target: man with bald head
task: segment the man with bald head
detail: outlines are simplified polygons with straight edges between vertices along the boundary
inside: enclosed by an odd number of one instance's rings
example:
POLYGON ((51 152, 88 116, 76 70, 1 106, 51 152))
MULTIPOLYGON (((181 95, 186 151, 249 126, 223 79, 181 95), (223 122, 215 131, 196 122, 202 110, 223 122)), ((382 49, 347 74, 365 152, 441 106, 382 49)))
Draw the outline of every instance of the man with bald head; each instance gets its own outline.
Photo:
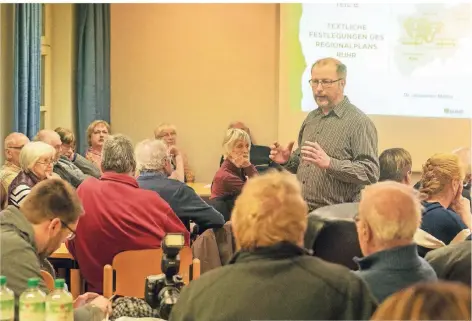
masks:
POLYGON ((59 134, 52 130, 45 129, 38 132, 34 139, 36 141, 41 141, 52 146, 56 151, 54 162, 53 172, 60 176, 60 177, 68 182, 73 186, 77 188, 88 175, 86 175, 74 164, 66 157, 61 155, 61 150, 62 142, 60 138, 59 134))
POLYGON ((366 281, 379 303, 392 294, 417 282, 436 281, 437 277, 432 267, 422 258, 418 254, 417 246, 413 240, 415 234, 420 225, 422 208, 418 193, 412 187, 393 181, 386 181, 366 187, 363 191, 359 205, 359 212, 355 218, 358 236, 363 258, 354 258, 359 267, 357 274, 366 281))
POLYGON ((5 154, 5 164, 1 167, 0 172, 0 176, 1 182, 5 191, 8 191, 9 186, 13 180, 18 174, 20 172, 19 157, 21 151, 24 145, 30 142, 29 138, 23 134, 17 132, 13 132, 6 137, 4 142, 5 154))
POLYGON ((311 79, 307 79, 311 86, 318 108, 308 114, 301 127, 298 138, 298 149, 292 154, 293 141, 283 148, 277 141, 271 146, 270 159, 282 165, 288 170, 296 174, 302 185, 303 195, 311 210, 328 205, 352 202, 358 202, 361 190, 365 186, 377 182, 379 177, 378 143, 377 132, 373 122, 344 95, 344 89, 346 85, 347 67, 338 60, 333 58, 323 58, 314 63, 311 70, 311 79))

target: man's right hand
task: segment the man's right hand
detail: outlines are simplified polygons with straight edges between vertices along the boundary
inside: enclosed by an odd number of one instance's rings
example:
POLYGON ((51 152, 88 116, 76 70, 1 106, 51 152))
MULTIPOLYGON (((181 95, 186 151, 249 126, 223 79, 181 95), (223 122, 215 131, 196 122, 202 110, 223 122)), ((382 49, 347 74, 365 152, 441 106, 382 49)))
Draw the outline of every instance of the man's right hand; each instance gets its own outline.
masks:
POLYGON ((269 157, 271 160, 279 164, 283 164, 287 163, 290 157, 294 143, 292 140, 286 147, 279 146, 281 145, 277 142, 276 142, 270 147, 271 149, 269 157))

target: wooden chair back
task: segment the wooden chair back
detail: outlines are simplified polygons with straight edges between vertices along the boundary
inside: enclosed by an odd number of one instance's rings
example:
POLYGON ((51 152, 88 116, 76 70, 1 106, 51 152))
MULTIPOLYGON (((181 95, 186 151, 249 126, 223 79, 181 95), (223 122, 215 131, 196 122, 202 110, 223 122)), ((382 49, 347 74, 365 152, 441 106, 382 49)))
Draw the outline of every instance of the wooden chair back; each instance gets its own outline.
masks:
POLYGON ((49 291, 53 291, 54 289, 54 279, 50 273, 44 270, 41 270, 40 272, 44 282, 49 291))
MULTIPOLYGON (((161 274, 162 249, 151 249, 121 252, 114 257, 112 264, 104 266, 103 295, 108 298, 114 295, 144 298, 144 292, 145 280, 147 276, 161 274), (112 290, 115 283, 115 291, 112 290), (115 281, 113 276, 115 271, 115 281)), ((193 274, 192 279, 197 279, 200 275, 200 263, 199 259, 193 260, 191 248, 185 246, 180 252, 180 268, 179 273, 182 277, 185 283, 188 284, 190 280, 190 270, 193 274)))

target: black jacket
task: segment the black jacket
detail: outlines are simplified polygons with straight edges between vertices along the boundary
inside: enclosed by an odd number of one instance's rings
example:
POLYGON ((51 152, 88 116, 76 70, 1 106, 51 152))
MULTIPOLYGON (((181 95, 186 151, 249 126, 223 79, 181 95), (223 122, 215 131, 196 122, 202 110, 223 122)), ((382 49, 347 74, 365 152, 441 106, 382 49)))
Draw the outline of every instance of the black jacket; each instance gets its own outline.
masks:
POLYGON ((369 320, 376 307, 376 303, 365 283, 346 268, 325 262, 318 258, 310 256, 305 250, 289 243, 280 243, 274 246, 257 249, 251 252, 237 252, 228 265, 209 271, 183 289, 179 300, 173 308, 170 318, 171 321, 238 321, 261 320, 369 320))

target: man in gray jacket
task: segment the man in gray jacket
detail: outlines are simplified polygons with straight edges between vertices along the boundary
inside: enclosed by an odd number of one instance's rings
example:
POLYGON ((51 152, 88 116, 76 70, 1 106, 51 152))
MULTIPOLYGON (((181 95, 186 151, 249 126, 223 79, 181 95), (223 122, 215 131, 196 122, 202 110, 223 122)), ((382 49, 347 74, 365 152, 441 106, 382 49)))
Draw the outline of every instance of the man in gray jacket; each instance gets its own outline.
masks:
MULTIPOLYGON (((45 266, 42 262, 51 254, 58 249, 63 242, 74 237, 78 220, 83 211, 80 201, 73 187, 65 181, 58 179, 49 179, 41 182, 34 186, 30 193, 22 203, 19 209, 13 206, 8 207, 0 213, 0 242, 1 246, 0 259, 0 268, 1 274, 7 277, 9 288, 14 292, 17 304, 19 296, 27 289, 27 279, 32 278, 40 278, 40 289, 46 293, 49 292, 41 276, 41 266, 45 266)), ((74 321, 89 321, 102 320, 111 308, 110 302, 105 298, 92 293, 87 293, 78 297, 74 304, 74 321)), ((18 320, 18 304, 16 308, 15 320, 18 320)), ((54 271, 50 270, 49 272, 54 276, 54 271)))

